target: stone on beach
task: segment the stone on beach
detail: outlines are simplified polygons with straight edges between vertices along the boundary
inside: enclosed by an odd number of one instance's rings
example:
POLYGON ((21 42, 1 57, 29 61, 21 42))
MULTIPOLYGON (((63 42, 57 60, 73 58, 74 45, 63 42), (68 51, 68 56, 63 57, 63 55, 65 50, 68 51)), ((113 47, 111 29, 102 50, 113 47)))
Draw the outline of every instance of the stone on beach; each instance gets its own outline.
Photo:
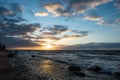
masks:
POLYGON ((102 68, 96 65, 93 65, 87 68, 87 69, 95 72, 99 72, 103 69, 102 68))
POLYGON ((81 68, 78 66, 69 66, 68 69, 70 71, 81 71, 81 68))
POLYGON ((76 75, 83 77, 86 76, 85 73, 81 72, 81 68, 78 66, 69 66, 68 69, 70 71, 76 75))
POLYGON ((114 75, 115 77, 120 79, 120 71, 117 71, 113 73, 113 77, 114 75))
POLYGON ((36 55, 32 55, 33 59, 35 56, 36 55))

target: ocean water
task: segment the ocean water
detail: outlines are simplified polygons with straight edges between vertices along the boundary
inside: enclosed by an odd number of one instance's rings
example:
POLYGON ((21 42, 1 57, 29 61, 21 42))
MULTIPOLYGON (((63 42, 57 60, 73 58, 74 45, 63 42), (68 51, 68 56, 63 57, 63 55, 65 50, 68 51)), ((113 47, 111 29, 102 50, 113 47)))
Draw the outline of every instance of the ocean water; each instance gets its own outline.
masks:
POLYGON ((30 80, 120 80, 112 75, 115 71, 119 71, 120 69, 120 51, 84 51, 26 51, 20 50, 22 51, 12 51, 12 52, 17 54, 17 56, 11 60, 11 64, 14 66, 20 67, 19 68, 18 72, 21 68, 22 71, 21 73, 23 78, 23 79, 30 80), (86 75, 85 77, 81 77, 76 75, 72 73, 67 69, 70 65, 74 65, 79 66, 86 75), (88 67, 93 66, 91 65, 96 65, 102 68, 103 70, 103 72, 97 73, 87 70, 88 67), (25 68, 24 70, 22 69, 25 68))

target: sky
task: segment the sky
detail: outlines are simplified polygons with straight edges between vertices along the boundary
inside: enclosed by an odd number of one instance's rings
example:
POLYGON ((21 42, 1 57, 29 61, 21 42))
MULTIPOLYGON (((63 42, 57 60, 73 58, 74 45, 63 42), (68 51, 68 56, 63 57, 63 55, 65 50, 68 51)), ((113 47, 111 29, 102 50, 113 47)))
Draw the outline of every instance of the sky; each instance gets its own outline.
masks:
POLYGON ((40 50, 83 50, 92 49, 92 50, 96 49, 100 50, 104 49, 108 49, 110 50, 115 49, 119 50, 120 48, 120 0, 0 0, 0 42, 5 44, 6 45, 8 49, 19 49, 40 50))

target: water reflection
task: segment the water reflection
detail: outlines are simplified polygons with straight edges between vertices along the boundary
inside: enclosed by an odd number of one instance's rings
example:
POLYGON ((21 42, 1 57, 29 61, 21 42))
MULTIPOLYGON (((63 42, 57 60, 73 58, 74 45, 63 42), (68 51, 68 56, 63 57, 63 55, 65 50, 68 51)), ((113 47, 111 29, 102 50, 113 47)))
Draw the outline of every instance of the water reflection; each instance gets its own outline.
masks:
POLYGON ((40 67, 41 68, 41 72, 42 72, 47 75, 52 73, 54 65, 53 67, 53 65, 52 61, 48 60, 43 60, 40 67))
POLYGON ((64 70, 65 70, 64 67, 66 66, 62 65, 59 65, 56 63, 50 60, 43 60, 39 62, 41 62, 41 63, 39 67, 40 75, 44 76, 50 79, 56 79, 60 80, 64 75, 65 77, 65 73, 66 74, 64 70))

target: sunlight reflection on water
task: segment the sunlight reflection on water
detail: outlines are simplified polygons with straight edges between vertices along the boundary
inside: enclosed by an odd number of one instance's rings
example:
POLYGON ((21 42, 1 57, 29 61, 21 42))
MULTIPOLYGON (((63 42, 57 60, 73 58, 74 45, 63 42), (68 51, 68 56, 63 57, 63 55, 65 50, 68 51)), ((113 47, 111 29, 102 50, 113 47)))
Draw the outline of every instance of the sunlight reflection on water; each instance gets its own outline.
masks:
POLYGON ((49 60, 43 60, 41 64, 41 72, 42 72, 47 75, 48 74, 50 74, 53 70, 54 65, 53 67, 52 65, 53 63, 49 60))
POLYGON ((59 80, 63 80, 60 78, 62 78, 66 75, 65 71, 66 72, 64 68, 65 68, 65 65, 64 64, 60 65, 59 65, 56 63, 50 60, 40 60, 39 70, 40 74, 41 75, 47 77, 48 79, 55 80, 53 79, 57 80, 55 79, 59 80))

